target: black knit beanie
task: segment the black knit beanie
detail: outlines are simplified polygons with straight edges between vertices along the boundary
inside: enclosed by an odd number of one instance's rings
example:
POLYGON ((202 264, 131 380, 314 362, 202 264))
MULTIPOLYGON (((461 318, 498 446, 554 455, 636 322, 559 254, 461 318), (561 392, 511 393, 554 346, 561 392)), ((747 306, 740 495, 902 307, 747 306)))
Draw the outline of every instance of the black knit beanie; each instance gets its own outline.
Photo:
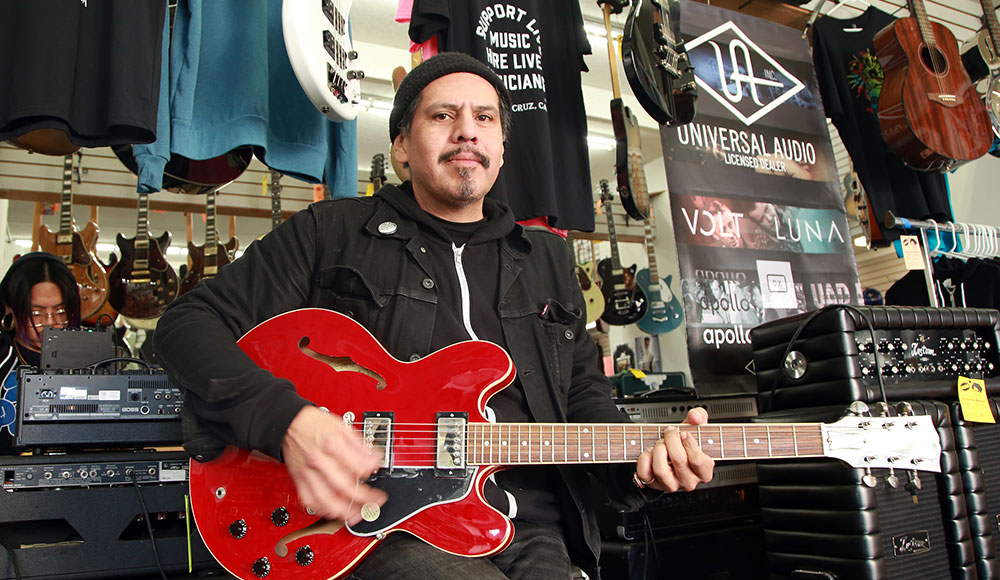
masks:
POLYGON ((501 101, 501 106, 509 109, 511 102, 510 94, 497 74, 485 64, 471 56, 457 52, 443 52, 421 63, 406 75, 399 85, 395 95, 389 121, 389 133, 391 143, 401 131, 399 125, 412 101, 428 84, 441 77, 452 73, 465 72, 477 75, 491 83, 496 90, 501 101))

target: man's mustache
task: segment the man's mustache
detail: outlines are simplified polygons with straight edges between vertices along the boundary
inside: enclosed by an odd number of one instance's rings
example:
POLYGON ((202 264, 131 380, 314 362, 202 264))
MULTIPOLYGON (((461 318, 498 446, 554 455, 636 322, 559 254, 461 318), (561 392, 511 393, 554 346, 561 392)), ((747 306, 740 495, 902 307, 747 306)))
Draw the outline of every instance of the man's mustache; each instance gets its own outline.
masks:
POLYGON ((470 154, 476 157, 477 161, 479 161, 484 168, 490 168, 490 161, 488 157, 475 149, 462 147, 442 154, 438 158, 439 163, 444 163, 459 155, 470 154))

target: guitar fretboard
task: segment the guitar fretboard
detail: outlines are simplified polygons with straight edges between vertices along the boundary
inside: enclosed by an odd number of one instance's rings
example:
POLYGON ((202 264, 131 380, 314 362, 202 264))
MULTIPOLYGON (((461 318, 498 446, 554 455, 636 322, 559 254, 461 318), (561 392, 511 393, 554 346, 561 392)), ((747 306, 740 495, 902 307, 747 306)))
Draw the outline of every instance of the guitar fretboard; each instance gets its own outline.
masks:
POLYGON ((149 266, 148 253, 149 237, 148 232, 148 194, 140 192, 138 193, 137 228, 137 232, 134 243, 135 254, 134 261, 134 268, 138 271, 142 271, 147 270, 149 266))
POLYGON ((994 59, 994 63, 987 63, 992 67, 998 66, 1000 60, 1000 22, 997 17, 996 10, 992 0, 980 0, 987 26, 987 28, 993 49, 994 59))
MULTIPOLYGON (((930 48, 936 48, 936 42, 926 10, 922 0, 908 0, 911 12, 917 21, 921 36, 925 43, 930 48)), ((932 51, 931 56, 933 61, 937 57, 936 53, 932 51)), ((937 68, 936 62, 934 67, 937 68)))
POLYGON ((72 235, 73 231, 72 218, 72 188, 73 154, 64 156, 63 176, 60 209, 60 225, 57 239, 57 243, 61 245, 66 244, 72 244, 72 235))
POLYGON ((658 284, 659 280, 655 256, 654 242, 652 232, 652 211, 649 218, 644 222, 644 239, 648 257, 648 265, 650 285, 654 286, 658 284))
POLYGON ((777 458, 824 457, 821 424, 717 424, 713 425, 599 424, 478 423, 469 425, 467 463, 475 465, 570 464, 587 463, 620 463, 634 461, 640 454, 654 446, 667 428, 678 428, 692 436, 706 454, 717 460, 743 460, 777 458))
POLYGON ((272 230, 282 223, 282 219, 280 193, 282 189, 280 182, 282 175, 279 171, 271 170, 270 174, 271 180, 270 186, 271 202, 271 214, 272 230))
POLYGON ((217 237, 215 221, 216 216, 215 203, 215 192, 208 192, 206 195, 206 240, 204 249, 205 263, 205 271, 214 274, 218 266, 218 254, 217 237))
POLYGON ((606 216, 609 238, 611 249, 611 257, 612 271, 617 272, 622 269, 618 247, 612 206, 611 202, 612 196, 610 192, 610 186, 608 180, 600 180, 600 186, 602 194, 601 197, 606 216))

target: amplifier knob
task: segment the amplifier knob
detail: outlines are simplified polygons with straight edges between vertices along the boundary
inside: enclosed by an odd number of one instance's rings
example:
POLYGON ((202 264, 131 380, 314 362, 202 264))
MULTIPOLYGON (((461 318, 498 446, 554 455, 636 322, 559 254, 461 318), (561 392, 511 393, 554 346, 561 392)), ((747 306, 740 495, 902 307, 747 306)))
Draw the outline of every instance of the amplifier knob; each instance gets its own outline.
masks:
POLYGON ((314 554, 309 546, 304 546, 299 548, 296 552, 295 557, 296 562, 301 566, 308 566, 313 562, 314 558, 314 554))
POLYGON ((274 525, 278 527, 282 527, 288 523, 290 519, 290 515, 288 511, 285 507, 279 507, 272 512, 271 516, 271 520, 274 525))
POLYGON ((241 519, 234 522, 230 525, 228 530, 231 536, 235 539, 241 539, 246 536, 247 530, 247 525, 245 520, 241 519))
POLYGON ((261 578, 265 577, 269 574, 271 570, 271 566, 267 558, 265 557, 259 559, 254 562, 251 569, 253 573, 256 577, 261 578))

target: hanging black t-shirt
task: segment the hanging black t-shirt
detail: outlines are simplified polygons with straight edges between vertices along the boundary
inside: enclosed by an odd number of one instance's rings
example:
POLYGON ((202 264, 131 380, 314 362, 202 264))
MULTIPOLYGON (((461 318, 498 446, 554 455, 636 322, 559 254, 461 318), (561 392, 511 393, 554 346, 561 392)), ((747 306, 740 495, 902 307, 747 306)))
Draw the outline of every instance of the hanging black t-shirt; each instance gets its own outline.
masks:
POLYGON ((62 130, 75 145, 91 147, 154 142, 155 137, 160 75, 161 49, 166 11, 166 1, 90 0, 85 4, 78 0, 0 0, 0 142, 39 129, 62 130))
MULTIPOLYGON (((902 218, 948 221, 952 219, 945 178, 942 174, 917 171, 906 166, 885 144, 878 122, 877 107, 883 80, 883 73, 873 47, 873 38, 882 29, 894 21, 895 17, 870 6, 862 15, 851 19, 820 18, 814 25, 813 58, 826 114, 837 128, 870 201, 875 217, 881 221, 889 209, 902 218)), ((888 240, 898 239, 899 231, 883 230, 884 237, 888 240)))
POLYGON ((490 0, 414 0, 409 31, 412 41, 422 43, 437 35, 439 49, 469 54, 490 65, 510 90, 514 109, 512 128, 506 144, 505 165, 490 195, 508 204, 518 220, 549 216, 549 223, 557 228, 594 231, 593 200, 586 138, 587 128, 582 92, 581 71, 587 70, 582 57, 590 52, 578 0, 509 0, 501 4, 490 0))

